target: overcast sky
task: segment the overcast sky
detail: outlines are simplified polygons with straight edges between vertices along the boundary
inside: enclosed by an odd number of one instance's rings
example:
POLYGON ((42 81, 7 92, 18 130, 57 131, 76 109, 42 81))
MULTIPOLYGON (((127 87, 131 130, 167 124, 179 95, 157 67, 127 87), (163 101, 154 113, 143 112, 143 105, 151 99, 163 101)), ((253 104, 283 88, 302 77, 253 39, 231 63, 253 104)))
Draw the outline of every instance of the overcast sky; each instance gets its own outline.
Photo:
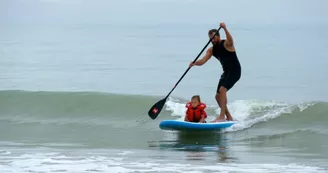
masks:
POLYGON ((199 1, 193 0, 183 0, 179 1, 169 0, 0 0, 0 19, 1 25, 13 23, 31 23, 36 22, 49 23, 70 21, 79 18, 80 22, 82 17, 85 22, 104 23, 151 24, 166 23, 196 23, 203 24, 218 23, 218 21, 224 21, 228 23, 263 24, 271 24, 275 23, 286 24, 292 23, 297 24, 307 24, 320 23, 327 24, 327 18, 328 14, 327 10, 328 4, 328 0, 276 0, 272 1, 266 0, 232 0, 228 1, 208 0, 203 0, 199 1))

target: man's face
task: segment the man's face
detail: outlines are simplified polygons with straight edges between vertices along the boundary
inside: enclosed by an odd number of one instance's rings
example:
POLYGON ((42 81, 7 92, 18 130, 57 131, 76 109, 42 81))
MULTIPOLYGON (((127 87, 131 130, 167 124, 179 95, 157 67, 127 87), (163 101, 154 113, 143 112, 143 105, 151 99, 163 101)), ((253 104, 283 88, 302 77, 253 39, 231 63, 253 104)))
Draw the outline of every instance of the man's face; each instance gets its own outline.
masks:
MULTIPOLYGON (((212 40, 211 42, 214 44, 220 42, 220 36, 218 35, 216 35, 212 40)), ((209 35, 210 40, 214 35, 216 33, 213 33, 209 35)))

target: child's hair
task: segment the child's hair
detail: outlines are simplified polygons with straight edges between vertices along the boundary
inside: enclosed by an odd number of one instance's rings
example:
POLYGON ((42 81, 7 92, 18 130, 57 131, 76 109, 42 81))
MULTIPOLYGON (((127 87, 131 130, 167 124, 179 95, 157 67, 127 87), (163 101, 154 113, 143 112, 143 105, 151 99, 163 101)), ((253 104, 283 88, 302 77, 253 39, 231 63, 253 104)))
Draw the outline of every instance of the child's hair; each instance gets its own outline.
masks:
POLYGON ((200 102, 201 102, 200 96, 198 95, 194 95, 194 97, 193 95, 191 99, 193 99, 191 100, 196 99, 200 102))

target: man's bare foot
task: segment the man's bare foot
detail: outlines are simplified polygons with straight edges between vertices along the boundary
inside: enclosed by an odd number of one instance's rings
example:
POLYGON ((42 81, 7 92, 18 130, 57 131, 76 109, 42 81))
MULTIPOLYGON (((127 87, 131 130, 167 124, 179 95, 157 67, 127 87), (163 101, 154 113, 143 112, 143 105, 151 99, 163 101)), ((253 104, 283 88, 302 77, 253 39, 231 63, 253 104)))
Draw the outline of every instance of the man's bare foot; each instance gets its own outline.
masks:
POLYGON ((222 117, 221 115, 214 120, 211 122, 221 122, 226 121, 224 114, 222 117))
POLYGON ((218 118, 212 121, 213 122, 223 122, 227 120, 223 119, 218 118))

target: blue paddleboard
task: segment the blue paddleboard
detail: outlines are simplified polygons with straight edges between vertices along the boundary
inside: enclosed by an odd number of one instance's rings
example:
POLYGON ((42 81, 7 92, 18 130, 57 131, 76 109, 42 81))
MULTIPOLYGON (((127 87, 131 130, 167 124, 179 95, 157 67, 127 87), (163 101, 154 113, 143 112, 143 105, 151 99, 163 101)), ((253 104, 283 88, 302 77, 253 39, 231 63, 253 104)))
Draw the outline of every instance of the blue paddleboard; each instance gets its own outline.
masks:
POLYGON ((231 126, 236 123, 234 121, 216 122, 201 123, 187 122, 179 120, 163 120, 159 125, 160 128, 164 130, 184 131, 212 131, 219 130, 230 127, 231 126))

